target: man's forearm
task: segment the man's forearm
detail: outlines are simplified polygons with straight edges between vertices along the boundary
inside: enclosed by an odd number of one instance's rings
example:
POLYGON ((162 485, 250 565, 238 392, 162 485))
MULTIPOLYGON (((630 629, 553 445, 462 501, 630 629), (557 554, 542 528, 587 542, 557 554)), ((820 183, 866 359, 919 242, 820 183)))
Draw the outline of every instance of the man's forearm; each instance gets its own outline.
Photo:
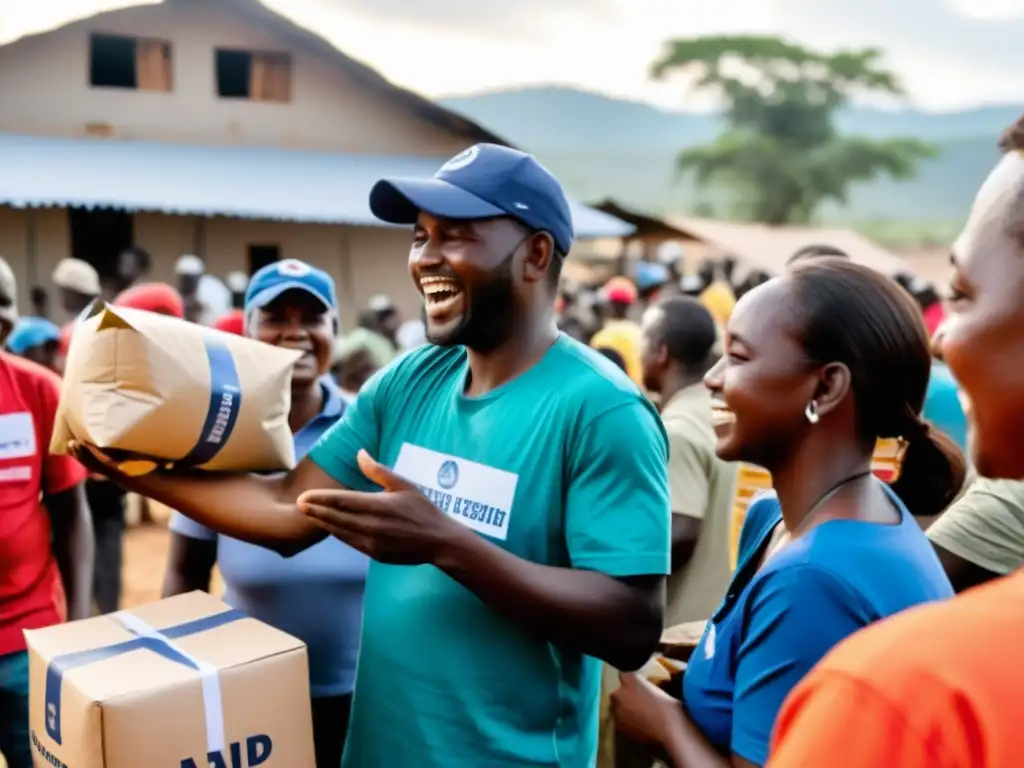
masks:
POLYGON ((297 494, 289 488, 285 476, 266 477, 249 474, 204 474, 197 472, 189 475, 155 473, 138 477, 116 476, 115 480, 129 490, 160 502, 218 533, 275 550, 285 555, 294 554, 324 538, 324 532, 297 509, 295 502, 297 494))
POLYGON ((672 515, 672 529, 671 570, 673 574, 677 573, 687 566, 695 551, 699 540, 703 525, 702 517, 689 515, 675 510, 672 515))
POLYGON ((492 608, 549 641, 601 659, 621 670, 630 671, 640 668, 656 649, 662 627, 663 577, 642 577, 650 583, 633 586, 601 573, 542 565, 525 560, 494 545, 472 531, 458 526, 459 531, 439 553, 435 565, 475 594, 492 608))
POLYGON ((53 550, 64 588, 67 605, 68 619, 72 621, 90 617, 92 613, 92 600, 95 542, 91 516, 84 490, 84 483, 69 490, 46 498, 46 505, 51 517, 53 532, 53 550))

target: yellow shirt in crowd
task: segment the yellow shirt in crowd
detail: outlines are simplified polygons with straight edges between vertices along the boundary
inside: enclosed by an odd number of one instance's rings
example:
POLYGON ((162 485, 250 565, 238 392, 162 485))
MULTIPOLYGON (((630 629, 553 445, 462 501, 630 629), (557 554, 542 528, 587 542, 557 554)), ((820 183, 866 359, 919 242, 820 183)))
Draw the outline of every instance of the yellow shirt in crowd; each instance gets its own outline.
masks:
POLYGON ((607 348, 615 351, 622 357, 626 365, 626 372, 638 385, 642 385, 641 347, 642 333, 640 326, 631 320, 609 320, 597 334, 591 339, 590 346, 594 349, 607 348))
POLYGON ((736 298, 730 286, 722 281, 715 281, 700 294, 699 299, 704 305, 712 316, 718 326, 725 327, 736 303, 736 298))

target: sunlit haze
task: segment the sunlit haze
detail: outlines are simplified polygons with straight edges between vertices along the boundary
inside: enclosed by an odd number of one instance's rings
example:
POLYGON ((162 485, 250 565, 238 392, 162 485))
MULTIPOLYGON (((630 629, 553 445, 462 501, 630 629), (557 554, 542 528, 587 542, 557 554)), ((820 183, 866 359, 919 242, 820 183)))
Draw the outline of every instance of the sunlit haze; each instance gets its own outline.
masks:
MULTIPOLYGON (((509 87, 549 84, 568 85, 675 108, 706 109, 712 105, 686 96, 679 83, 654 84, 647 77, 647 67, 666 37, 711 34, 785 34, 802 44, 824 48, 876 45, 887 52, 889 65, 899 73, 916 107, 944 110, 995 103, 1024 101, 1024 79, 1012 76, 1024 63, 1024 0, 864 0, 858 3, 831 3, 818 0, 730 0, 720 3, 682 3, 669 0, 519 0, 515 3, 493 0, 267 0, 267 5, 323 35, 348 54, 373 66, 394 82, 433 97, 509 87)), ((41 0, 33 3, 5 2, 0 15, 0 40, 8 40, 127 3, 96 0, 41 0)))

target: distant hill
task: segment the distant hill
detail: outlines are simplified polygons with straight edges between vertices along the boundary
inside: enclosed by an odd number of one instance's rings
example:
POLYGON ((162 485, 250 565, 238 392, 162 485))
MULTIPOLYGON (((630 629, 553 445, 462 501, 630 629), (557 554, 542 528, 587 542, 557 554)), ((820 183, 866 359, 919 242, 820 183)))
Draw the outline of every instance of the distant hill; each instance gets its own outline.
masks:
POLYGON ((721 127, 721 121, 714 116, 663 111, 643 103, 615 99, 593 93, 565 88, 552 87, 490 92, 472 96, 442 100, 442 104, 479 122, 536 153, 567 150, 582 151, 624 151, 640 148, 677 148, 709 140, 714 137, 721 127))
MULTIPOLYGON (((651 105, 563 87, 547 87, 497 91, 440 100, 444 105, 483 124, 539 156, 577 196, 588 201, 609 197, 656 212, 686 211, 703 202, 716 203, 690 184, 674 182, 674 159, 679 150, 711 140, 723 126, 716 115, 661 110, 651 105)), ((936 143, 942 153, 939 158, 922 164, 918 179, 897 184, 886 180, 857 187, 847 208, 830 207, 822 215, 830 221, 903 220, 946 222, 964 217, 976 189, 997 158, 995 143, 1000 132, 1024 111, 1024 106, 1007 105, 946 113, 932 113, 909 109, 893 111, 857 107, 840 114, 840 128, 846 133, 877 137, 910 136, 936 143)))

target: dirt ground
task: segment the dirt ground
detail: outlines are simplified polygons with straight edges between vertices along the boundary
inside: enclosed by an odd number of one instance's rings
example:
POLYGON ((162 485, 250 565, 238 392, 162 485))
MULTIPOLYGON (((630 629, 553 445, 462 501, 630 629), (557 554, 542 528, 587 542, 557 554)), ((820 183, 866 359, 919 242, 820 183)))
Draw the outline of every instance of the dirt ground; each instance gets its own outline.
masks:
MULTIPOLYGON (((128 517, 129 526, 124 539, 122 577, 122 608, 128 608, 160 599, 160 594, 167 558, 170 536, 167 526, 170 511, 158 505, 153 505, 153 523, 138 524, 138 512, 130 504, 128 517)), ((216 575, 211 590, 215 594, 221 594, 220 578, 216 575)))

